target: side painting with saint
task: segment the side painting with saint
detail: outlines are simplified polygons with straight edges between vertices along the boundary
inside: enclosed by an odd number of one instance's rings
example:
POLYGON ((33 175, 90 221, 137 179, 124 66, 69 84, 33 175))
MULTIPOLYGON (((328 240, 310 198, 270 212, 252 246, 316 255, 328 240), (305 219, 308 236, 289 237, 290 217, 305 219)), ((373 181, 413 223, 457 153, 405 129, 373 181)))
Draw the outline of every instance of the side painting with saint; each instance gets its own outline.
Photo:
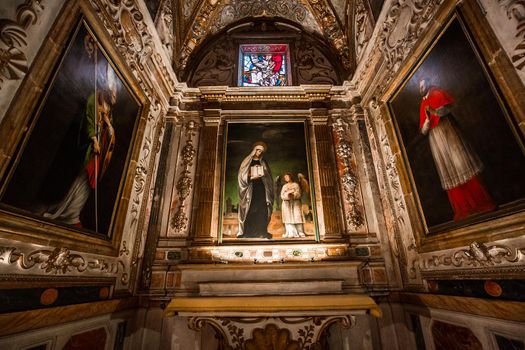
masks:
POLYGON ((227 138, 224 173, 221 234, 223 240, 256 239, 303 239, 307 240, 316 239, 312 194, 304 122, 291 123, 228 123, 227 128, 227 138))
POLYGON ((498 213, 522 210, 525 206, 525 183, 522 178, 525 171, 525 157, 522 137, 509 110, 505 106, 484 66, 475 52, 459 19, 455 18, 449 24, 430 51, 390 102, 390 107, 397 125, 420 202, 423 215, 430 233, 436 232, 486 219, 498 213))
POLYGON ((83 20, 79 25, 59 66, 44 99, 33 120, 34 125, 3 188, 1 200, 2 205, 16 211, 80 229, 108 235, 113 217, 131 143, 135 124, 139 111, 139 105, 122 81, 83 20))

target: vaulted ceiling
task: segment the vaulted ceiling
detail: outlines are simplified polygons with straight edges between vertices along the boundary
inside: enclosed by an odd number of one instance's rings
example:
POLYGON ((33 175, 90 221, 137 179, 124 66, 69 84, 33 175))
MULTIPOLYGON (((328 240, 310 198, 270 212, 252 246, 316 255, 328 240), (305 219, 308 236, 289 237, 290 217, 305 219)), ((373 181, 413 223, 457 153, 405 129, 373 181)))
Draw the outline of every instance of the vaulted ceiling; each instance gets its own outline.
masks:
POLYGON ((209 37, 218 33, 231 24, 245 18, 274 17, 283 18, 296 23, 305 31, 323 38, 334 53, 338 55, 345 69, 349 71, 355 66, 355 60, 353 46, 353 40, 350 36, 348 9, 351 2, 347 0, 182 0, 175 2, 175 22, 176 44, 174 59, 174 64, 177 69, 184 70, 193 52, 209 37))

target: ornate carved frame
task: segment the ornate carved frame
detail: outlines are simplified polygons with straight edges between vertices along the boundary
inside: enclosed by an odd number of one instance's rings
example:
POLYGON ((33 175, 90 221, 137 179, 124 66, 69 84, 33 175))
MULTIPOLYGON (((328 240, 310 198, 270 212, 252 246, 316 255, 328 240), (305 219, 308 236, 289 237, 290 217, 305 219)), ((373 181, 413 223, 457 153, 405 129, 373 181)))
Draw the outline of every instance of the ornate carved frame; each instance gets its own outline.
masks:
POLYGON ((92 31, 110 60, 123 81, 137 101, 140 107, 140 111, 130 146, 131 147, 123 181, 117 199, 118 206, 115 212, 109 238, 86 234, 66 227, 4 210, 0 210, 0 238, 56 246, 66 245, 72 249, 85 252, 118 256, 120 244, 130 200, 135 172, 134 164, 138 162, 142 137, 146 126, 149 101, 117 50, 90 5, 83 1, 81 2, 70 2, 66 4, 42 46, 40 52, 18 92, 3 121, 0 130, 0 146, 4 154, 0 161, 0 173, 5 180, 12 159, 15 159, 18 145, 27 137, 26 131, 34 121, 32 119, 33 112, 39 105, 45 89, 68 46, 70 36, 81 20, 85 22, 92 31))
MULTIPOLYGON (((525 102, 523 98, 523 86, 514 70, 508 57, 504 55, 499 43, 492 32, 486 30, 489 26, 484 18, 478 5, 472 1, 468 1, 456 6, 453 2, 443 6, 436 16, 435 21, 442 25, 434 25, 419 42, 406 65, 401 67, 397 75, 386 88, 381 98, 382 101, 389 101, 392 97, 403 85, 422 61, 449 22, 454 18, 458 18, 462 24, 474 50, 479 56, 500 93, 502 98, 515 118, 516 125, 522 125, 525 120, 525 102)), ((517 237, 523 234, 522 228, 525 221, 525 214, 523 210, 504 217, 494 218, 484 222, 478 222, 468 226, 453 228, 436 235, 429 235, 428 229, 423 223, 420 210, 409 171, 406 155, 397 167, 400 175, 401 187, 408 209, 419 252, 426 252, 463 246, 467 246, 474 241, 481 242, 491 242, 499 239, 517 237)), ((390 144, 396 149, 402 149, 397 129, 391 111, 383 105, 381 113, 385 116, 385 124, 390 144)), ((517 132, 525 134, 523 128, 517 132)))

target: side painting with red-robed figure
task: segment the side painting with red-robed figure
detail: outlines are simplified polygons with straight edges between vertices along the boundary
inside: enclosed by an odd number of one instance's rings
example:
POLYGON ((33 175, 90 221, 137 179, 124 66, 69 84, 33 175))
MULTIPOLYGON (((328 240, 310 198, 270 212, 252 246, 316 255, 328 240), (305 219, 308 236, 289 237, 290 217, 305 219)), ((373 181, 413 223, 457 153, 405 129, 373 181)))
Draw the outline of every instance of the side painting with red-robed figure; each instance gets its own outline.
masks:
POLYGON ((522 180, 522 175, 525 171, 525 160, 522 136, 516 127, 511 114, 505 107, 483 65, 467 37, 466 33, 457 18, 452 20, 430 51, 391 100, 389 104, 404 148, 425 221, 430 232, 438 232, 448 227, 466 224, 485 219, 503 211, 509 212, 523 209, 525 204, 525 184, 522 180))

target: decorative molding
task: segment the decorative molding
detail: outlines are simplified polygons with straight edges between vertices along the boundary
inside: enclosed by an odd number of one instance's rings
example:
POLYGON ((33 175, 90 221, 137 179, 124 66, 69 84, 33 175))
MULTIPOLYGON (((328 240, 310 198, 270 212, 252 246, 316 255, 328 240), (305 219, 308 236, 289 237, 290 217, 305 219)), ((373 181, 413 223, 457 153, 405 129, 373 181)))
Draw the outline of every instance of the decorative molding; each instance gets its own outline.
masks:
POLYGON ((340 173, 340 179, 344 194, 343 198, 345 203, 349 210, 345 210, 344 214, 347 227, 357 230, 364 225, 364 219, 363 214, 360 208, 360 201, 359 180, 354 168, 354 154, 351 143, 347 137, 349 125, 339 116, 332 125, 333 130, 336 136, 336 155, 342 167, 342 171, 340 173))
POLYGON ((208 34, 208 30, 210 23, 210 19, 222 0, 204 0, 190 28, 182 45, 182 50, 179 61, 179 68, 184 70, 191 54, 196 47, 201 44, 208 34))
POLYGON ((416 282, 421 283, 419 276, 419 269, 413 269, 409 266, 418 260, 413 233, 411 229, 409 220, 406 220, 408 213, 404 198, 396 163, 396 157, 393 153, 386 129, 385 120, 382 114, 380 103, 376 97, 373 97, 369 104, 369 112, 365 116, 365 121, 367 125, 371 139, 370 143, 373 151, 376 155, 375 166, 381 192, 386 193, 381 198, 384 207, 386 228, 389 241, 394 255, 399 260, 401 277, 404 283, 408 284, 416 282))
MULTIPOLYGON (((170 96, 174 95, 176 88, 175 73, 157 49, 163 47, 155 43, 162 44, 162 37, 159 41, 152 35, 154 28, 147 24, 135 0, 89 0, 93 10, 100 19, 107 31, 113 44, 121 55, 149 103, 143 101, 149 109, 147 116, 139 153, 134 174, 134 181, 130 195, 128 212, 122 238, 128 242, 131 256, 123 255, 124 264, 129 267, 137 265, 145 243, 147 229, 144 227, 148 213, 147 201, 151 194, 150 186, 153 181, 153 174, 162 141, 165 124, 165 112, 169 106, 170 96)), ((131 275, 128 279, 134 279, 137 273, 137 269, 131 269, 131 275)), ((168 6, 171 1, 165 0, 164 6, 168 6)), ((162 16, 158 16, 158 21, 165 20, 162 16)))
POLYGON ((22 78, 28 70, 28 63, 26 54, 24 53, 24 49, 27 45, 27 29, 36 23, 44 8, 42 4, 43 0, 27 0, 22 4, 16 8, 16 20, 6 19, 0 19, 0 90, 5 80, 18 80, 22 78))
POLYGON ((470 244, 468 248, 464 248, 438 255, 434 255, 429 258, 421 258, 419 262, 422 269, 429 269, 439 267, 490 267, 500 265, 516 264, 523 261, 525 254, 525 247, 521 247, 517 248, 502 244, 496 244, 488 245, 474 241, 470 244))
POLYGON ((345 69, 349 70, 353 68, 353 62, 349 47, 349 41, 339 21, 333 12, 330 5, 327 0, 306 0, 310 6, 313 14, 321 28, 323 28, 323 33, 325 37, 340 56, 345 69))
POLYGON ((109 258, 105 260, 97 258, 89 258, 85 255, 73 253, 66 247, 58 247, 47 249, 41 249, 33 250, 28 253, 14 246, 0 246, 0 264, 9 265, 16 265, 19 270, 30 270, 38 268, 48 275, 76 275, 84 273, 107 275, 119 275, 121 284, 126 285, 129 283, 129 275, 122 260, 117 260, 109 258))
POLYGON ((210 33, 217 33, 229 24, 245 18, 266 16, 269 17, 282 17, 303 25, 312 31, 322 32, 320 28, 311 24, 316 24, 310 12, 300 0, 279 0, 275 1, 259 0, 234 0, 224 5, 210 29, 210 33))
POLYGON ((413 47, 430 22, 437 10, 444 0, 395 0, 388 11, 379 39, 380 46, 385 56, 387 69, 391 78, 398 69, 411 51, 413 47))
POLYGON ((516 69, 521 70, 525 69, 525 3, 520 0, 498 0, 499 5, 504 9, 506 13, 509 20, 514 20, 516 23, 516 30, 515 37, 519 40, 518 44, 514 47, 514 51, 511 57, 511 59, 516 69))
POLYGON ((191 176, 192 172, 190 170, 193 166, 196 153, 196 150, 193 144, 193 140, 199 126, 195 121, 191 120, 184 125, 184 132, 186 139, 186 143, 180 152, 180 158, 182 161, 182 171, 180 172, 176 187, 178 198, 179 206, 177 210, 173 215, 170 221, 170 226, 174 231, 175 233, 180 234, 187 230, 189 220, 186 207, 186 200, 191 193, 193 186, 193 181, 191 176))
POLYGON ((361 58, 365 48, 369 41, 372 35, 373 29, 373 20, 370 11, 368 10, 364 0, 358 0, 355 2, 354 25, 354 37, 356 56, 358 60, 361 58))
POLYGON ((344 260, 349 260, 353 257, 347 244, 318 244, 314 245, 292 245, 284 247, 282 246, 229 246, 207 247, 196 247, 189 250, 189 260, 195 260, 224 263, 234 262, 259 264, 272 263, 297 262, 310 262, 335 260, 339 261, 344 260))
POLYGON ((174 33, 174 24, 173 17, 174 17, 172 0, 164 0, 160 11, 157 19, 156 28, 159 35, 160 40, 163 45, 166 52, 170 61, 172 60, 174 47, 174 42, 175 38, 174 33))
POLYGON ((233 318, 223 317, 193 316, 188 321, 188 328, 199 332, 207 324, 214 328, 222 337, 223 345, 225 349, 235 350, 248 349, 252 350, 283 349, 311 350, 320 349, 325 330, 334 323, 339 323, 345 330, 355 325, 355 316, 346 316, 289 317, 252 317, 248 318, 238 317, 233 318))

